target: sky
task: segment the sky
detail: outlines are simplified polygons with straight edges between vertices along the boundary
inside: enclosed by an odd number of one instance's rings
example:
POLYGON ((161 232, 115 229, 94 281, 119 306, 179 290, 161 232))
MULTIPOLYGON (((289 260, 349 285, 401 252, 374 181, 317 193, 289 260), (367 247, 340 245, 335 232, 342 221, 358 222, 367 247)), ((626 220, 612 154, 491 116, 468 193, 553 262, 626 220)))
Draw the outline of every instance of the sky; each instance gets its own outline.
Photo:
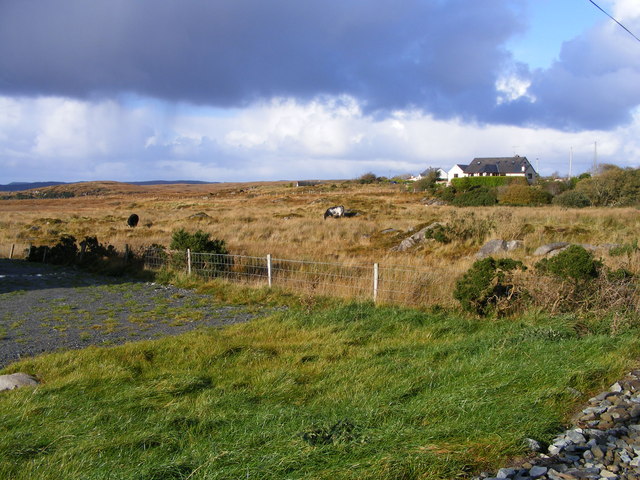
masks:
MULTIPOLYGON (((222 0, 211 2, 189 0, 0 0, 0 183, 25 181, 168 180, 240 181, 355 178, 369 171, 385 177, 471 162, 474 157, 526 156, 542 175, 575 175, 593 169, 594 161, 640 168, 640 43, 587 0, 222 0)), ((640 2, 636 0, 598 0, 599 5, 640 37, 640 2)))

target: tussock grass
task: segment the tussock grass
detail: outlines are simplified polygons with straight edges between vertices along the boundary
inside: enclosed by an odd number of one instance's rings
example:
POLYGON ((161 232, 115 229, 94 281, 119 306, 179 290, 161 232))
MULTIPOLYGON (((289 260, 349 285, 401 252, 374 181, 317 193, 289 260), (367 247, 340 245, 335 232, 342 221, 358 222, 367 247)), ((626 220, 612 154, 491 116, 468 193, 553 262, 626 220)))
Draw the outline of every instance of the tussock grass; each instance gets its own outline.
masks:
MULTIPOLYGON (((202 185, 130 186, 109 182, 96 182, 63 187, 77 190, 77 197, 61 200, 0 200, 0 254, 7 255, 11 244, 16 243, 16 255, 30 243, 54 245, 61 234, 72 234, 78 239, 93 234, 104 244, 111 244, 122 250, 126 243, 135 251, 154 243, 168 245, 174 229, 183 228, 191 232, 201 228, 213 238, 225 240, 230 253, 255 256, 270 254, 275 258, 330 262, 391 265, 430 271, 435 280, 425 301, 432 305, 453 306, 452 292, 457 277, 469 268, 480 245, 491 238, 523 240, 525 249, 510 255, 524 261, 541 244, 558 241, 597 244, 631 244, 640 226, 640 215, 635 208, 610 208, 566 209, 554 206, 538 207, 504 207, 462 208, 422 205, 422 194, 408 193, 403 185, 363 185, 337 181, 314 187, 297 188, 286 182, 202 185), (432 240, 405 252, 390 252, 391 248, 423 226, 434 221, 441 221, 453 225, 459 236, 447 244, 432 240), (322 220, 324 209, 337 203, 361 213, 358 217, 322 220), (141 218, 139 226, 133 229, 126 226, 126 218, 135 211, 141 218), (190 218, 204 212, 208 217, 190 218)), ((628 258, 605 259, 614 269, 619 263, 634 273, 640 273, 640 256, 636 253, 628 258)))
POLYGON ((615 336, 591 333, 569 316, 555 319, 534 315, 516 320, 476 320, 444 313, 432 314, 398 308, 376 308, 369 304, 342 304, 331 307, 296 307, 250 323, 147 342, 48 355, 9 366, 4 373, 20 370, 36 375, 44 382, 39 387, 0 394, 0 478, 38 479, 152 479, 303 478, 326 479, 448 479, 499 466, 507 457, 524 454, 523 437, 547 440, 564 425, 575 406, 632 367, 640 349, 636 330, 615 336))

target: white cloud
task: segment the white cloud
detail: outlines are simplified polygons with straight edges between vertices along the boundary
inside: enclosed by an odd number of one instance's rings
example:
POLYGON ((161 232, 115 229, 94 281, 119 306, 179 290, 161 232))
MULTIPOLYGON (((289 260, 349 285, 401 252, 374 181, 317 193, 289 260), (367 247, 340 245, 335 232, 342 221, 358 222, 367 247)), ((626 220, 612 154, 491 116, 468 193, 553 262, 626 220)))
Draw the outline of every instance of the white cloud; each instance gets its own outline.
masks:
POLYGON ((313 178, 354 178, 368 170, 383 175, 421 171, 428 166, 449 167, 455 163, 464 163, 477 156, 526 155, 534 164, 538 158, 542 173, 567 172, 570 147, 574 152, 574 174, 589 169, 593 161, 593 143, 598 141, 599 161, 637 167, 640 156, 640 110, 636 110, 631 124, 609 131, 564 132, 560 130, 471 124, 458 120, 438 120, 418 110, 399 111, 388 117, 376 118, 365 115, 352 98, 325 98, 303 103, 288 99, 281 99, 236 110, 223 111, 184 105, 164 105, 142 99, 134 103, 110 101, 85 102, 60 98, 0 98, 0 164, 5 182, 48 180, 69 181, 107 179, 113 180, 194 179, 225 181, 313 178))

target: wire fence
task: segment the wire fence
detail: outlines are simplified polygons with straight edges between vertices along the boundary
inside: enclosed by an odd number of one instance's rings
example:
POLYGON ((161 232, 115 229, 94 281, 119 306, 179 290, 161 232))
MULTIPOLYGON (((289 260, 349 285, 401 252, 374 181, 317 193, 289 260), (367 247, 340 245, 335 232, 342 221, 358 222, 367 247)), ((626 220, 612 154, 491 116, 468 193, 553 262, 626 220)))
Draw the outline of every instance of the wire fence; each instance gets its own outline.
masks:
POLYGON ((269 255, 257 257, 253 256, 166 251, 161 249, 145 251, 144 260, 144 267, 155 270, 165 268, 181 271, 207 279, 217 278, 246 284, 274 286, 303 293, 358 299, 368 299, 379 302, 409 304, 414 305, 429 302, 432 287, 437 280, 431 272, 395 266, 382 266, 376 263, 370 264, 346 264, 308 261, 274 258, 269 255))
MULTIPOLYGON (((270 255, 254 256, 201 253, 186 251, 168 251, 161 247, 151 247, 133 254, 137 258, 142 258, 144 268, 151 270, 166 269, 180 271, 206 279, 218 279, 255 286, 272 286, 300 293, 408 305, 422 305, 432 303, 436 284, 441 280, 436 272, 391 265, 352 263, 333 263, 274 258, 270 255)), ((0 258, 26 259, 30 245, 0 246, 0 258)))

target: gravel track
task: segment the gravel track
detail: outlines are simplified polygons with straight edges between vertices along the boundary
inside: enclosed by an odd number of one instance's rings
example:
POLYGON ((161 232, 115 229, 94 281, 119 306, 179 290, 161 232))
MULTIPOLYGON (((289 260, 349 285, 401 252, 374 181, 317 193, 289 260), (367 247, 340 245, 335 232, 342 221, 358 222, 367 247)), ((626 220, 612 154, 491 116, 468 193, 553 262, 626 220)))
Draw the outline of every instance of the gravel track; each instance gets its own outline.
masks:
POLYGON ((259 311, 242 307, 215 304, 211 297, 176 287, 132 280, 93 275, 72 269, 14 260, 0 259, 0 369, 19 359, 57 350, 78 349, 93 345, 113 345, 177 334, 203 327, 218 327, 250 320, 265 313, 266 309, 259 311))

